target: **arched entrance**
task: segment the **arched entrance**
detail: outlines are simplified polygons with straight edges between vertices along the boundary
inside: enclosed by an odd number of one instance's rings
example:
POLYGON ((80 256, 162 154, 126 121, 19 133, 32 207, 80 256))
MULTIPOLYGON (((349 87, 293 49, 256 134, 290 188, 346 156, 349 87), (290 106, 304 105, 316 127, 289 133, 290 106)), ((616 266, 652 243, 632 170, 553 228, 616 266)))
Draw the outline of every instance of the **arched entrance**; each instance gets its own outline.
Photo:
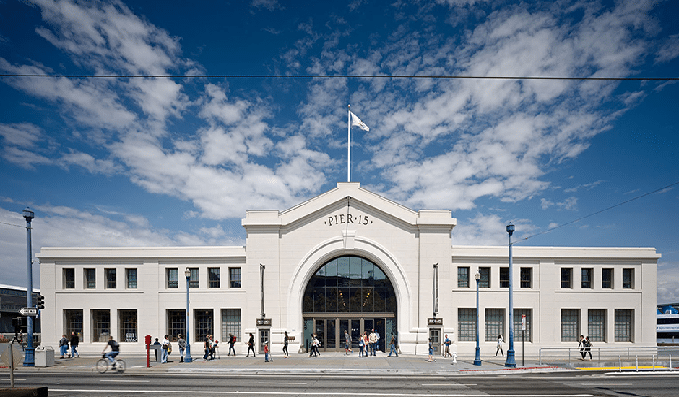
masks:
POLYGON ((309 279, 302 301, 302 308, 304 325, 303 346, 311 342, 312 334, 316 333, 323 351, 344 351, 344 333, 346 329, 350 335, 353 348, 358 348, 359 336, 365 331, 370 332, 374 328, 380 336, 379 344, 380 350, 385 351, 385 345, 397 331, 397 297, 391 282, 383 270, 373 262, 363 257, 352 255, 346 255, 333 258, 322 265, 309 279))

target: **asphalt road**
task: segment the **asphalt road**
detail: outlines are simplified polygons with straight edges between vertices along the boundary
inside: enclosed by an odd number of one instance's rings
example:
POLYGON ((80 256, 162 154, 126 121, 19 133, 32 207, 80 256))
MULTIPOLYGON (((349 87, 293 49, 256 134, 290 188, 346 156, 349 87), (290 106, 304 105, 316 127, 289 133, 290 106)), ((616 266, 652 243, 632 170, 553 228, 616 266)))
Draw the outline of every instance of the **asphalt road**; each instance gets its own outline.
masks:
MULTIPOLYGON (((16 374, 14 383, 16 387, 48 386, 50 396, 167 396, 183 394, 194 396, 242 395, 247 396, 351 396, 355 397, 420 396, 629 396, 678 396, 678 374, 628 374, 565 372, 549 374, 446 376, 380 376, 305 374, 281 374, 236 375, 225 373, 193 373, 113 374, 36 372, 16 374)), ((9 387, 9 373, 0 373, 0 388, 9 387)))

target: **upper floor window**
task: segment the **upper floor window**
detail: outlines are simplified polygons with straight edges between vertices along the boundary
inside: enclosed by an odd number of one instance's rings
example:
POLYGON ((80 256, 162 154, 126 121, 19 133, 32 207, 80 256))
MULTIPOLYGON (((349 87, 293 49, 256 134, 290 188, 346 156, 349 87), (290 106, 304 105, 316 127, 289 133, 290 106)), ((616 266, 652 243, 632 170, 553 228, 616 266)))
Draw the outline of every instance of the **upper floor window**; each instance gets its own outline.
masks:
POLYGON ((530 267, 523 267, 521 268, 520 269, 520 287, 523 288, 532 288, 532 268, 530 267))
POLYGON ((105 270, 106 284, 106 288, 116 289, 116 269, 110 268, 105 270))
POLYGON ((482 288, 490 288, 490 267, 480 267, 479 270, 480 276, 479 283, 479 287, 482 288))
POLYGON ((571 268, 561 268, 561 288, 572 288, 572 281, 573 269, 571 268))
POLYGON ((63 288, 67 289, 71 289, 75 288, 75 273, 73 268, 64 268, 63 271, 63 288))
POLYGON ((178 288, 178 268, 167 268, 166 270, 167 288, 178 288))
POLYGON ((85 277, 85 287, 88 289, 92 289, 96 288, 96 270, 92 268, 86 268, 88 269, 84 269, 85 277))
POLYGON ((469 272, 470 268, 468 267, 459 267, 457 268, 458 280, 458 288, 469 288, 469 272))
POLYGON ((190 271, 190 276, 188 281, 189 285, 189 288, 199 288, 199 268, 188 268, 190 271))
POLYGON ((603 268, 602 271, 602 288, 605 289, 609 289, 613 288, 613 269, 611 268, 603 268))
POLYGON ((500 283, 500 288, 509 288, 510 281, 509 274, 509 268, 507 267, 501 267, 500 270, 499 275, 500 275, 499 279, 500 283))
POLYGON ((631 289, 634 288, 634 269, 630 268, 625 268, 627 269, 623 269, 623 288, 631 289))
POLYGON ((591 268, 582 268, 581 271, 581 288, 593 288, 592 278, 593 274, 593 269, 591 268))
POLYGON ((127 288, 132 289, 136 289, 137 287, 137 269, 135 268, 129 268, 127 269, 126 270, 126 280, 127 288))
POLYGON ((241 268, 239 267, 235 267, 233 268, 229 268, 229 274, 230 288, 241 288, 241 268))
POLYGON ((220 268, 208 268, 209 284, 209 288, 220 288, 220 268))

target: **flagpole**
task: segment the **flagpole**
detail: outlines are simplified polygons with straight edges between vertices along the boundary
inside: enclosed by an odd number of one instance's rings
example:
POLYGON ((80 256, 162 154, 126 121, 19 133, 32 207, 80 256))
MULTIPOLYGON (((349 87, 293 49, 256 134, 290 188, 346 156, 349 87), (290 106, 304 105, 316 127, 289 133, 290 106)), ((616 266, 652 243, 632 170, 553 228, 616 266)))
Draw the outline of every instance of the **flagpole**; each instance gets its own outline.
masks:
POLYGON ((347 147, 348 152, 348 156, 347 177, 347 182, 351 182, 350 173, 350 160, 351 136, 350 131, 351 125, 350 121, 351 123, 350 117, 351 119, 350 112, 350 105, 348 105, 348 149, 347 147))

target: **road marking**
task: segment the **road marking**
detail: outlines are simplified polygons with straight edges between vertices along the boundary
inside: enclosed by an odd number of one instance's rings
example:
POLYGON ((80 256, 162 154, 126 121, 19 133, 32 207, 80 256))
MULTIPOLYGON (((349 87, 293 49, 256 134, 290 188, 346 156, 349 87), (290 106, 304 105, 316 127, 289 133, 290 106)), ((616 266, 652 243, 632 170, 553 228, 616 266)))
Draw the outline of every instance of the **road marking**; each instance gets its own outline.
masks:
POLYGON ((113 382, 120 383, 118 382, 135 383, 148 383, 151 381, 149 380, 129 380, 121 379, 123 380, 117 379, 100 379, 100 382, 113 382))
POLYGON ((464 387, 471 386, 475 386, 478 384, 471 384, 453 383, 423 383, 422 386, 455 386, 453 387, 459 386, 464 387))
POLYGON ((581 382, 580 385, 587 386, 632 386, 632 383, 609 383, 591 382, 581 382))
MULTIPOLYGON (((270 392, 260 391, 208 391, 192 390, 191 395, 229 395, 233 394, 244 395, 279 395, 286 396, 290 395, 299 396, 346 396, 348 392, 292 392, 274 391, 270 392)), ((114 394, 118 393, 123 394, 143 393, 150 394, 164 394, 179 393, 186 394, 187 390, 102 390, 80 389, 50 389, 50 391, 71 393, 85 393, 90 394, 101 393, 114 394)), ((488 397, 487 393, 477 394, 417 394, 395 393, 353 393, 354 396, 385 397, 395 396, 400 397, 477 397, 483 396, 488 397)), ((593 395, 589 394, 524 394, 530 397, 593 397, 593 395)), ((502 394, 493 396, 500 397, 516 397, 516 394, 502 394)))
POLYGON ((306 382, 286 382, 288 383, 284 383, 282 384, 293 385, 305 385, 308 383, 306 382))

